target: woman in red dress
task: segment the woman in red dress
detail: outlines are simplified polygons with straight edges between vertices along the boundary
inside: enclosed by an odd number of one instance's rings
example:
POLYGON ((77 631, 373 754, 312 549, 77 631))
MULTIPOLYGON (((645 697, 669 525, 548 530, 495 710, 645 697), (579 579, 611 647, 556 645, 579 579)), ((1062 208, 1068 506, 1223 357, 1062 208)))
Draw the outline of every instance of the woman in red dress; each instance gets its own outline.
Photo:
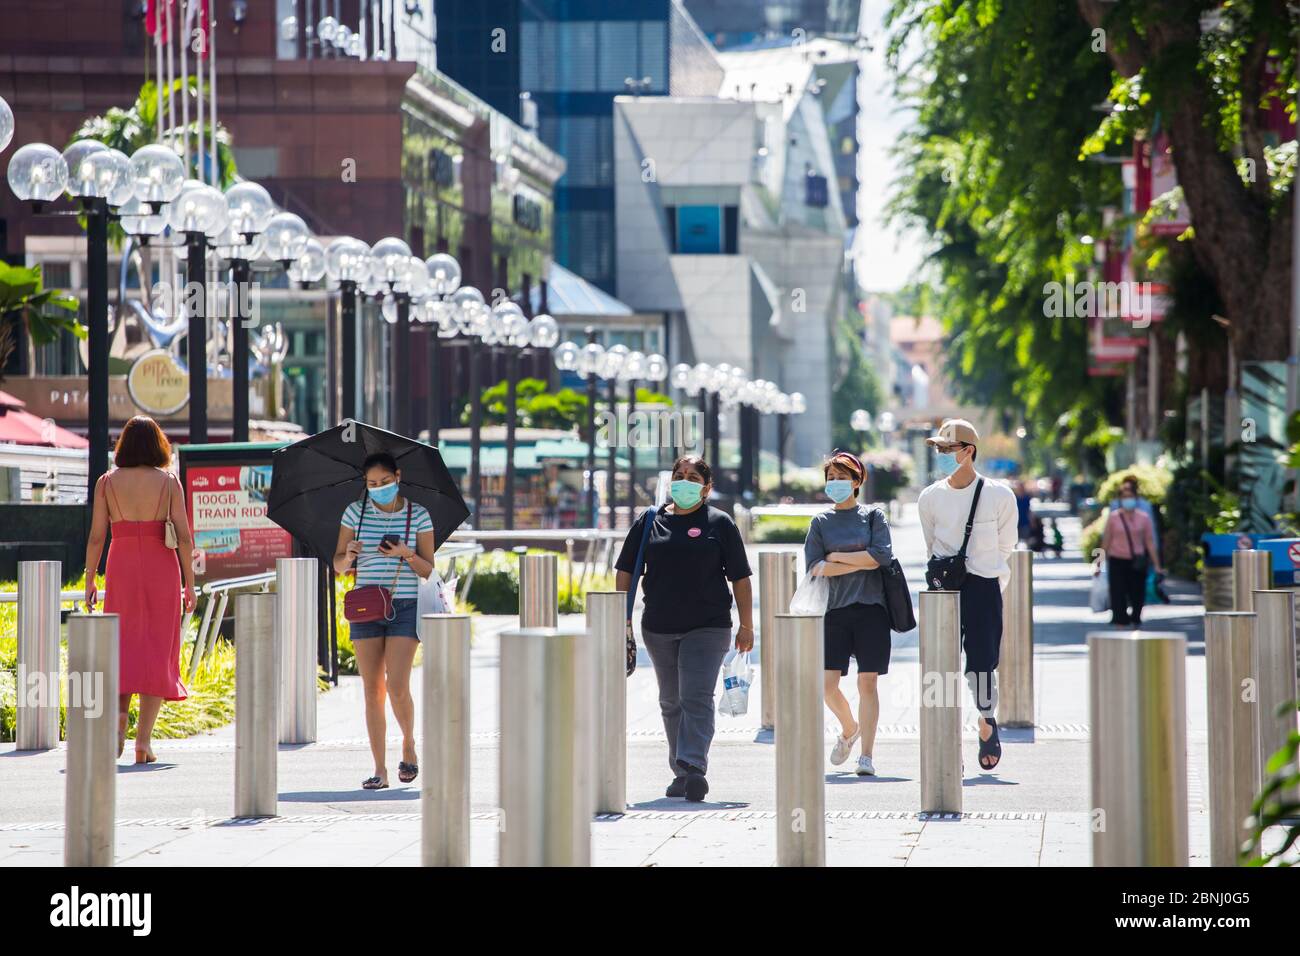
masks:
POLYGON ((183 700, 188 696, 179 674, 181 608, 192 613, 195 603, 192 562, 177 557, 192 554, 193 542, 178 481, 168 471, 172 450, 158 423, 145 416, 136 416, 125 425, 114 451, 114 470, 100 478, 95 487, 92 525, 86 551, 86 607, 92 610, 97 600, 94 577, 111 523, 111 540, 107 561, 104 612, 118 614, 120 645, 118 755, 124 748, 131 695, 141 695, 134 757, 137 764, 155 762, 150 737, 163 700, 183 700), (166 524, 169 519, 176 530, 176 549, 166 543, 166 524))

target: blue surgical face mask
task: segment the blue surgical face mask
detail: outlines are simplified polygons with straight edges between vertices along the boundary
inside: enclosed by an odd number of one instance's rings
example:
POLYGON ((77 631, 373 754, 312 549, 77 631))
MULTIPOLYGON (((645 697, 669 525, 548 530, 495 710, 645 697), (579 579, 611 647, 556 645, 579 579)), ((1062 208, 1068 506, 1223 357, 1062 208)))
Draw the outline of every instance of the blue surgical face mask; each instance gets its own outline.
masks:
POLYGON ((936 453, 935 458, 937 468, 945 476, 952 475, 958 467, 956 452, 952 453, 936 453))
POLYGON ((1120 500, 1121 507, 1127 510, 1134 510, 1137 506, 1137 499, 1135 498, 1127 497, 1120 500))
POLYGON ((837 504, 844 502, 853 494, 853 486, 851 480, 843 479, 832 479, 826 481, 825 488, 826 493, 831 500, 837 504))
POLYGON ((391 504, 395 499, 398 493, 399 487, 398 481, 393 483, 375 488, 369 488, 369 497, 378 504, 384 505, 391 504))
POLYGON ((693 508, 698 505, 702 497, 703 485, 697 482, 683 479, 684 480, 672 480, 670 487, 670 494, 674 503, 678 508, 686 510, 693 508))

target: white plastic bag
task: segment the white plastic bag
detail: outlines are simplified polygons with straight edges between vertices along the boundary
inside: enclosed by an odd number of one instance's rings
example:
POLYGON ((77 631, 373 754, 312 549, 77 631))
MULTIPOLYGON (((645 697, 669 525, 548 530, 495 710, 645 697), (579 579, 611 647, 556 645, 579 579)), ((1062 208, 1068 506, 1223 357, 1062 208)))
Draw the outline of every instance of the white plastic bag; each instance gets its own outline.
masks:
POLYGON ((417 618, 429 614, 442 614, 451 613, 452 605, 450 597, 435 566, 427 578, 421 579, 418 590, 417 609, 417 618))
POLYGON ((817 562, 803 577, 790 601, 789 610, 790 614, 822 615, 826 613, 829 596, 829 581, 826 577, 813 573, 823 562, 817 562))
POLYGON ((724 688, 720 698, 718 713, 724 716, 738 717, 747 714, 749 692, 753 674, 748 651, 740 652, 733 649, 724 661, 723 668, 723 680, 724 688))
POLYGON ((1092 611, 1098 613, 1108 611, 1110 606, 1109 593, 1108 572, 1103 566, 1098 573, 1094 575, 1091 586, 1090 597, 1090 606, 1092 611))

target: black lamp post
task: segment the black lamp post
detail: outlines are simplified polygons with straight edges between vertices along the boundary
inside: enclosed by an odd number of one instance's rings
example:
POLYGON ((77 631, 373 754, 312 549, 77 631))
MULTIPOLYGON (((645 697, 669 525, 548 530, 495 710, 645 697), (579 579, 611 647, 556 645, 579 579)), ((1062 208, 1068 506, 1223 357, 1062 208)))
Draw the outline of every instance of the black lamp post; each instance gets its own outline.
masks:
POLYGON ((468 385, 471 403, 470 416, 471 466, 470 470, 471 508, 471 518, 473 527, 480 528, 481 468, 481 443, 482 409, 480 375, 480 363, 481 349, 477 338, 469 338, 468 343, 468 385))
POLYGON ((252 276, 252 266, 248 260, 240 258, 231 261, 231 274, 234 287, 232 302, 232 441, 237 442, 247 442, 249 438, 249 336, 248 322, 250 317, 243 313, 252 276))
POLYGON ((357 385, 356 366, 357 344, 357 282, 350 279, 340 279, 341 397, 340 419, 355 419, 357 412, 357 385))
MULTIPOLYGON (((594 362, 589 357, 586 378, 587 412, 585 437, 587 446, 585 499, 586 497, 587 526, 594 529, 598 527, 597 498, 594 475, 595 469, 595 421, 597 393, 597 373, 594 362)), ((604 352, 597 343, 597 335, 594 327, 589 326, 584 329, 589 347, 594 346, 604 352)))
POLYGON ((406 435, 409 430, 410 390, 410 297, 406 292, 393 292, 396 311, 396 321, 391 342, 391 361, 393 372, 393 385, 390 401, 389 425, 391 430, 400 435, 406 435))
POLYGON ((106 199, 94 198, 85 202, 87 229, 87 257, 88 385, 88 430, 89 448, 87 502, 93 502, 95 484, 106 470, 109 451, 108 334, 108 269, 107 265, 109 212, 106 199))

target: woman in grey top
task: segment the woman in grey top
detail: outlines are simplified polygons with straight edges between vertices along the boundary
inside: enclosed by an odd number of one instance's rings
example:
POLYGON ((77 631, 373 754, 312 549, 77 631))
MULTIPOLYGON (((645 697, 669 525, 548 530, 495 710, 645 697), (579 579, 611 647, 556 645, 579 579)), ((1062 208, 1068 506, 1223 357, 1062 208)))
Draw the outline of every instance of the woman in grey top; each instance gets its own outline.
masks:
POLYGON ((829 598, 824 623, 825 661, 824 700, 843 728, 830 754, 831 764, 840 765, 848 758, 860 737, 861 753, 856 770, 859 776, 875 775, 872 752, 879 716, 878 676, 888 671, 891 646, 891 633, 880 568, 889 566, 892 559, 891 537, 885 515, 878 509, 857 504, 857 497, 866 474, 862 461, 848 452, 836 452, 824 465, 827 492, 835 507, 813 518, 805 542, 805 560, 810 572, 829 577, 829 598), (840 687, 840 679, 847 674, 851 655, 858 663, 859 711, 857 721, 840 687))

